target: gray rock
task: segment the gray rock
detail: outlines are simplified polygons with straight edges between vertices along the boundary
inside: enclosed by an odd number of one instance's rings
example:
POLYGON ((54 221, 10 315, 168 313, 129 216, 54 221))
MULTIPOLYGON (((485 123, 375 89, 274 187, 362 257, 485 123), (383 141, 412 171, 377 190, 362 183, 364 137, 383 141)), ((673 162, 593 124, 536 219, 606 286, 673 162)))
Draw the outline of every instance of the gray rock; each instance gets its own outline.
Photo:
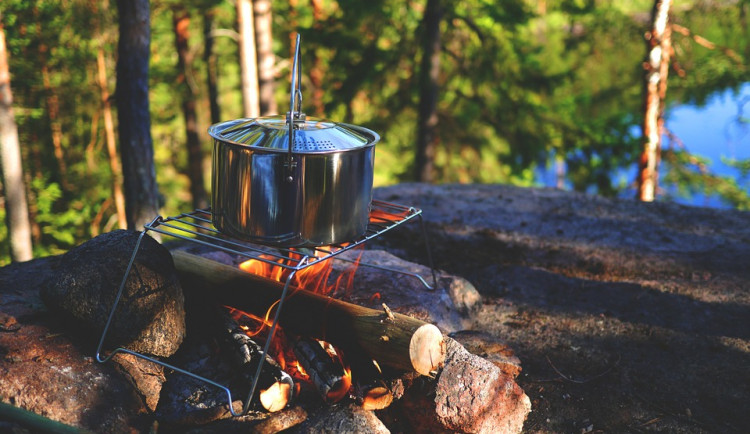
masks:
MULTIPOLYGON (((185 315, 183 294, 169 251, 146 234, 143 239, 109 330, 105 349, 123 346, 132 350, 153 355, 168 357, 178 349, 185 335, 185 315)), ((41 289, 41 296, 48 308, 60 312, 81 322, 97 336, 101 334, 111 310, 118 290, 140 233, 131 231, 119 230, 101 235, 76 247, 60 257, 55 268, 41 289)))

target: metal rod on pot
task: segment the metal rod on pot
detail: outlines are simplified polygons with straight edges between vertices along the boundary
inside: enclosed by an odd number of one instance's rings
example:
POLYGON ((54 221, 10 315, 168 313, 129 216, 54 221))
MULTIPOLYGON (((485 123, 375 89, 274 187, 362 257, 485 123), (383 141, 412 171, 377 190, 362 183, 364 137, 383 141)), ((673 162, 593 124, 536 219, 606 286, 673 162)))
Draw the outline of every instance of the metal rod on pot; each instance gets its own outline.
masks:
POLYGON ((291 81, 290 102, 290 109, 288 119, 289 126, 288 143, 288 154, 287 161, 289 173, 287 179, 289 182, 293 181, 292 175, 293 171, 293 155, 292 151, 294 139, 294 123, 296 118, 298 118, 301 111, 302 96, 300 88, 301 76, 301 69, 299 64, 300 42, 300 34, 296 34, 296 43, 291 81), (295 111, 295 102, 298 102, 297 106, 295 111))

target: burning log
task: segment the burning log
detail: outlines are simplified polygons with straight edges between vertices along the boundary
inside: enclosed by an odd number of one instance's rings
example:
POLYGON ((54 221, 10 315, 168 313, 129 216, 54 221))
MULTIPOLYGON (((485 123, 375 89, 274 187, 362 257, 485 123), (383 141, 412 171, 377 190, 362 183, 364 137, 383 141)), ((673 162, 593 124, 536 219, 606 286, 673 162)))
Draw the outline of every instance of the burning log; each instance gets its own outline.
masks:
MULTIPOLYGON (((436 326, 398 313, 386 313, 290 287, 280 313, 280 323, 288 333, 308 336, 329 342, 347 353, 351 351, 362 351, 382 365, 402 370, 415 371, 423 375, 432 375, 442 366, 445 359, 445 342, 442 334, 436 326)), ((192 284, 210 288, 210 297, 216 302, 264 317, 271 308, 276 306, 282 294, 283 284, 250 274, 233 267, 218 263, 181 250, 173 250, 172 254, 179 275, 187 288, 192 284)))
POLYGON ((327 403, 334 403, 339 401, 344 398, 347 394, 351 385, 351 375, 346 373, 340 360, 334 360, 328 352, 323 348, 319 342, 314 339, 305 337, 301 337, 294 342, 294 352, 298 360, 303 367, 323 399, 327 403))
POLYGON ((245 379, 251 384, 257 371, 258 363, 264 363, 261 369, 257 387, 259 400, 264 409, 270 412, 277 412, 286 407, 293 397, 294 383, 291 377, 268 355, 264 355, 261 347, 241 329, 239 325, 225 312, 220 313, 225 338, 224 342, 229 349, 233 359, 245 379))
POLYGON ((380 370, 373 360, 366 358, 356 352, 346 359, 350 365, 353 378, 355 398, 357 403, 365 410, 381 410, 387 408, 392 403, 394 398, 391 390, 387 385, 380 370))

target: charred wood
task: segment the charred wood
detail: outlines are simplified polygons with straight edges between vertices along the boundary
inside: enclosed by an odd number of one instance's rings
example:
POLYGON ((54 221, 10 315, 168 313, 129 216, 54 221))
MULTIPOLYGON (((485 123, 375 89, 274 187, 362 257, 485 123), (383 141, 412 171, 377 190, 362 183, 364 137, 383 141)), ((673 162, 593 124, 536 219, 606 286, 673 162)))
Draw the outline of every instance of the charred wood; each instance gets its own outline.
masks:
POLYGON ((340 360, 334 359, 323 347, 321 343, 312 338, 300 337, 294 343, 294 352, 298 360, 312 381, 321 397, 327 403, 331 403, 338 402, 346 396, 351 385, 351 377, 346 375, 344 368, 340 360))
POLYGON ((219 314, 222 326, 223 345, 231 356, 234 363, 240 371, 242 376, 248 383, 248 390, 254 379, 259 364, 263 363, 257 382, 256 394, 263 408, 270 412, 280 411, 288 405, 292 399, 294 390, 294 383, 292 377, 285 373, 273 358, 263 352, 261 346, 252 339, 226 311, 222 310, 219 314))

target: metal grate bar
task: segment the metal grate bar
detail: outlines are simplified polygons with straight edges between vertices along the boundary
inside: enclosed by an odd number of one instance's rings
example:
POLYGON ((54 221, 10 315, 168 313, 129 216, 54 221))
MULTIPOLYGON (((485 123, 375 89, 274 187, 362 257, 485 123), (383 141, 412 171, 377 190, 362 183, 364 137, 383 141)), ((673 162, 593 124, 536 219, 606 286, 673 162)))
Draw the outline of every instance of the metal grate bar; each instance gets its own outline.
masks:
POLYGON ((241 241, 224 235, 211 226, 211 209, 201 209, 171 217, 155 219, 152 223, 145 225, 146 229, 221 250, 229 254, 259 261, 290 270, 298 271, 352 249, 420 215, 422 211, 419 209, 381 201, 373 200, 368 227, 364 235, 349 243, 293 250, 289 248, 274 248, 241 241))

